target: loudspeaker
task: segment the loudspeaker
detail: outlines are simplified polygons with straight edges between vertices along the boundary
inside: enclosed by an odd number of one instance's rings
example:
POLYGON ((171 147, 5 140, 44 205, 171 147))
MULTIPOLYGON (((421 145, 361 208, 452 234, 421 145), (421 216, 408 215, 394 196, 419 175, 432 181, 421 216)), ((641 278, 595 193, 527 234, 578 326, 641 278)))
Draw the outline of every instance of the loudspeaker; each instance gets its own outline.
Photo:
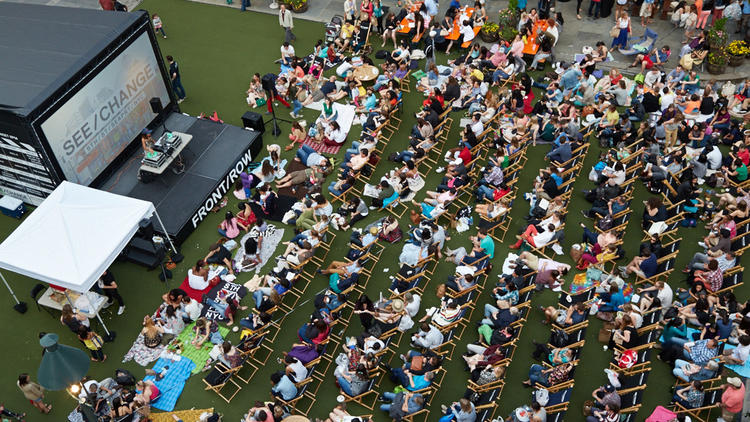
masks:
POLYGON ((251 111, 246 111, 243 115, 241 119, 245 128, 249 128, 259 132, 263 134, 265 130, 265 126, 264 124, 262 115, 251 111))
POLYGON ((162 112, 163 111, 163 107, 161 101, 159 97, 152 97, 149 101, 153 113, 158 114, 162 112))
POLYGON ((136 236, 150 241, 154 235, 154 227, 151 219, 143 218, 139 223, 139 227, 137 231, 136 236))
POLYGON ((261 79, 262 86, 265 91, 271 91, 273 92, 275 88, 275 84, 277 76, 273 73, 269 73, 264 75, 261 79))

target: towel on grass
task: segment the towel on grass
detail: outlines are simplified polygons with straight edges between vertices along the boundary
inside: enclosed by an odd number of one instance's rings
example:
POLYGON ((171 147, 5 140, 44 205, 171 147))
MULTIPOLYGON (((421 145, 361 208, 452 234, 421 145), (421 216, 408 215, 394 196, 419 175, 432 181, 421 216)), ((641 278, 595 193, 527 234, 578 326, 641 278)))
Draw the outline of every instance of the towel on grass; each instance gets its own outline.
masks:
POLYGON ((226 317, 216 309, 207 304, 207 300, 211 299, 218 302, 218 295, 221 290, 227 291, 228 295, 227 299, 234 299, 240 302, 242 298, 246 295, 248 291, 244 286, 226 281, 222 281, 212 288, 204 297, 205 304, 200 315, 208 320, 215 320, 221 322, 225 322, 229 320, 226 317))
POLYGON ((153 422, 174 422, 173 414, 185 422, 195 422, 199 421, 200 415, 204 413, 213 413, 214 409, 212 408, 205 409, 196 409, 175 411, 171 412, 157 413, 150 413, 150 420, 153 422))
POLYGON ((155 376, 146 376, 144 380, 153 382, 159 388, 160 396, 150 405, 154 408, 166 411, 170 411, 174 410, 176 403, 184 388, 186 381, 195 367, 195 363, 187 358, 181 357, 176 362, 165 358, 160 358, 152 368, 157 374, 161 373, 165 366, 169 367, 165 376, 160 380, 156 380, 155 376))
MULTIPOLYGON (((177 337, 177 338, 183 345, 181 356, 193 360, 195 367, 192 372, 193 374, 197 374, 204 368, 210 352, 214 345, 214 344, 207 340, 199 350, 194 345, 190 344, 193 338, 193 328, 196 324, 193 322, 187 326, 177 337)), ((226 338, 229 332, 229 328, 221 326, 220 325, 218 330, 222 337, 226 338)))
MULTIPOLYGON (((282 239, 284 234, 284 228, 277 228, 272 224, 268 224, 268 228, 264 234, 261 244, 260 256, 261 262, 254 267, 254 271, 257 274, 275 254, 275 250, 282 239)), ((249 237, 255 236, 257 241, 257 233, 253 230, 243 236, 239 243, 240 246, 234 258, 234 268, 243 269, 242 263, 245 254, 244 250, 244 246, 249 237)), ((249 269, 246 271, 252 271, 253 269, 249 269)))
MULTIPOLYGON (((750 359, 746 360, 744 365, 736 365, 728 364, 724 366, 729 369, 730 369, 740 376, 744 378, 750 377, 750 359)), ((724 350, 731 350, 737 347, 736 345, 726 344, 724 350)))

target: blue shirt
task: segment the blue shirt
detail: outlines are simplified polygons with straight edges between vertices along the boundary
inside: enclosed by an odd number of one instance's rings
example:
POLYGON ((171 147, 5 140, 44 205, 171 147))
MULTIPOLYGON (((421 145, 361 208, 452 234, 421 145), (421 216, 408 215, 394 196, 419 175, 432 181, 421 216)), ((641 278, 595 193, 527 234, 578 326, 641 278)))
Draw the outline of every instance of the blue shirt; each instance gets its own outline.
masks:
POLYGON ((480 246, 486 253, 489 257, 490 259, 494 258, 494 253, 495 247, 494 240, 488 235, 487 234, 480 242, 480 246))
POLYGON ((297 388, 287 375, 284 375, 279 382, 272 388, 272 392, 278 393, 284 400, 288 401, 293 399, 297 396, 298 392, 297 388))
POLYGON ((563 183, 563 181, 562 177, 557 174, 552 173, 550 176, 556 183, 558 187, 563 183))
POLYGON ((620 310, 621 306, 626 303, 625 298, 622 292, 618 292, 616 293, 611 295, 610 298, 609 302, 605 303, 617 311, 620 310))
POLYGON ((564 72, 560 79, 561 84, 564 88, 569 90, 575 88, 579 82, 578 79, 582 74, 580 70, 572 68, 564 72))
POLYGON ((412 375, 412 379, 414 384, 413 388, 410 384, 407 388, 410 391, 417 391, 421 389, 426 388, 431 384, 431 381, 429 381, 425 379, 425 375, 412 375))
POLYGON ((641 270, 648 279, 653 276, 657 273, 658 269, 657 257, 653 252, 649 258, 641 262, 640 267, 641 270))
POLYGON ((742 13, 745 14, 750 14, 750 1, 746 0, 742 2, 742 13))
POLYGON ((438 14, 438 10, 437 3, 435 0, 425 0, 423 4, 425 5, 428 14, 433 17, 437 15, 438 14))

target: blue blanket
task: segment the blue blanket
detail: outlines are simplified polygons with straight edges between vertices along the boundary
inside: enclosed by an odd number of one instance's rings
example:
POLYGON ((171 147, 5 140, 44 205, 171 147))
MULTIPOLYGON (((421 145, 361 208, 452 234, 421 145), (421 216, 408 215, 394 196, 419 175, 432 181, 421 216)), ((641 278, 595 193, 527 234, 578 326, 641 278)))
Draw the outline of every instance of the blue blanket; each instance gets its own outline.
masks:
MULTIPOLYGON (((730 369, 740 376, 743 377, 750 377, 750 359, 746 360, 744 365, 732 365, 728 364, 724 366, 729 369, 730 369)), ((736 348, 736 345, 726 344, 724 350, 731 350, 736 348)))
POLYGON ((155 401, 151 403, 152 407, 165 411, 170 411, 174 410, 176 403, 184 388, 186 381, 195 367, 195 363, 191 360, 187 358, 181 357, 179 361, 174 362, 168 359, 161 358, 157 361, 152 369, 157 373, 161 373, 165 366, 169 367, 164 378, 160 380, 156 380, 154 376, 148 376, 143 379, 149 380, 155 383, 160 392, 160 396, 155 401))

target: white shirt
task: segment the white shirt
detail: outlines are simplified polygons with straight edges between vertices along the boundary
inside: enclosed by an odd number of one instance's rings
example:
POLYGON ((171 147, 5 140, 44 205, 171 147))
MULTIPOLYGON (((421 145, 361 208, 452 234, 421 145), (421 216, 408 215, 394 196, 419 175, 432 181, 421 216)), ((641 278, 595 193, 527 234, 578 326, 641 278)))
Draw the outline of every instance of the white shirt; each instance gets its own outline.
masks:
POLYGON ((202 310, 202 305, 195 300, 196 299, 191 299, 191 302, 188 304, 183 304, 183 310, 187 315, 190 319, 194 321, 198 319, 202 310))
POLYGON ((671 92, 667 94, 662 94, 660 98, 661 105, 661 109, 662 111, 666 110, 668 106, 674 103, 675 96, 676 95, 671 92))
POLYGON ((559 32, 556 26, 554 27, 552 27, 548 28, 546 32, 547 32, 554 36, 554 39, 553 46, 556 46, 557 43, 559 38, 559 32))
POLYGON ((463 34, 463 42, 472 41, 475 37, 474 29, 471 25, 467 26, 462 24, 459 31, 462 36, 463 34))
POLYGON ((747 361, 748 357, 750 357, 750 345, 748 346, 739 345, 734 349, 732 351, 732 357, 743 362, 747 361))
POLYGON ((295 55, 295 51, 294 47, 290 44, 287 48, 282 45, 280 49, 280 50, 282 57, 294 57, 295 55))
POLYGON ((363 344, 364 346, 364 353, 366 354, 371 353, 375 353, 383 350, 385 346, 384 342, 376 338, 374 338, 370 337, 365 340, 363 344), (380 346, 378 350, 374 350, 373 346, 377 344, 380 346))
POLYGON ((477 136, 481 135, 483 131, 483 125, 480 118, 480 120, 479 121, 475 121, 471 123, 471 129, 473 133, 477 136))
POLYGON ((418 334, 421 339, 421 345, 426 348, 433 349, 442 344, 444 339, 443 335, 436 326, 430 326, 430 330, 426 333, 420 330, 418 334))
POLYGON ((287 365, 292 371, 292 377, 294 382, 300 382, 307 378, 308 372, 307 368, 298 360, 295 359, 295 362, 287 365))
POLYGON ((667 308, 671 307, 673 300, 673 291, 670 285, 665 282, 663 290, 657 290, 657 297, 660 301, 663 309, 667 309, 667 308))
POLYGON ((540 247, 546 245, 551 240, 555 233, 555 232, 545 230, 535 236, 533 236, 533 240, 536 247, 540 247))
POLYGON ((415 317, 419 311, 421 303, 421 298, 419 295, 413 294, 413 301, 409 303, 404 307, 406 311, 410 317, 415 317))
POLYGON ((188 272, 188 282, 190 287, 195 290, 202 290, 206 289, 209 285, 209 281, 200 276, 193 274, 192 268, 188 272))
POLYGON ((720 168, 722 163, 722 156, 721 152, 718 148, 714 147, 711 152, 706 155, 708 160, 709 168, 714 170, 720 168))

